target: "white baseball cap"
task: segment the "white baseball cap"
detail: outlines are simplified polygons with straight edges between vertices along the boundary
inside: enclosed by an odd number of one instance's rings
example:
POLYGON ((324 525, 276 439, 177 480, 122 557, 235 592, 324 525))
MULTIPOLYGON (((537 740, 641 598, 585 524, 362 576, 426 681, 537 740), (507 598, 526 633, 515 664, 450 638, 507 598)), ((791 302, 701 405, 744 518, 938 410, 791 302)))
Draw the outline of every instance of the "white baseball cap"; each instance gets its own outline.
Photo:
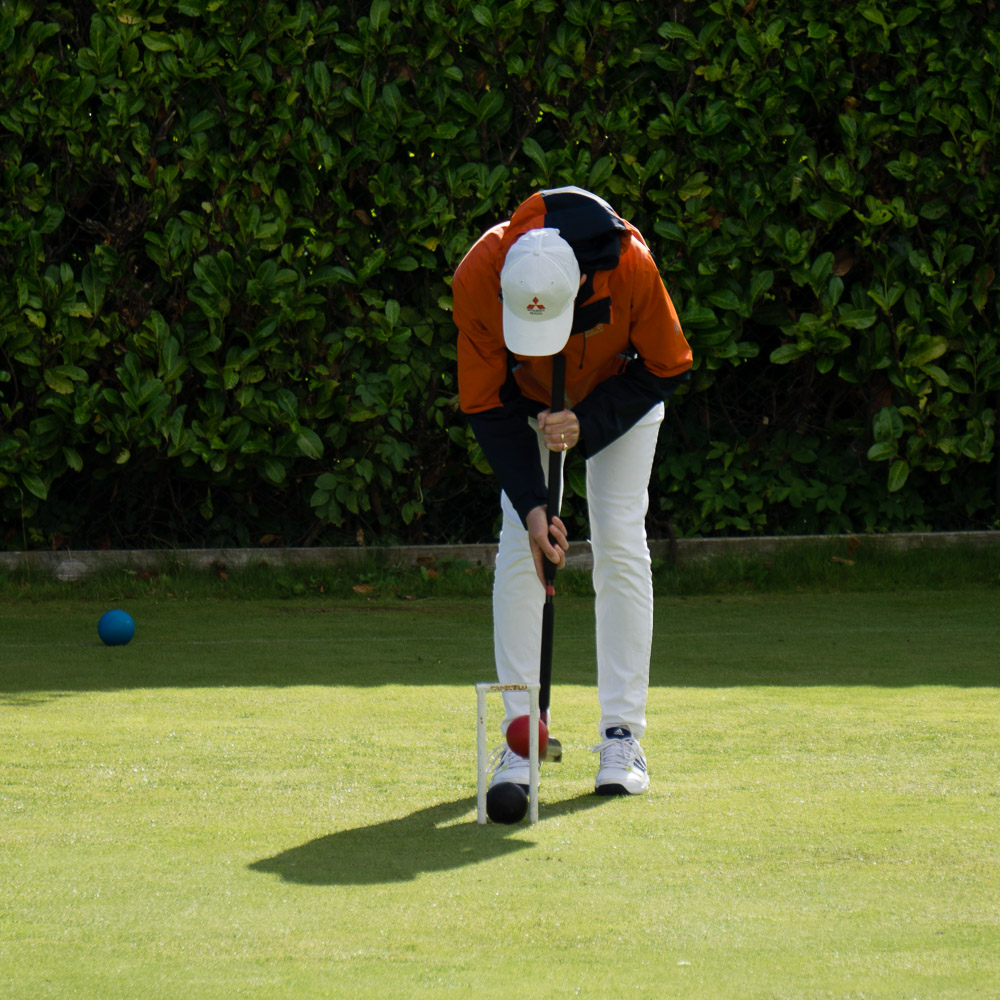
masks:
POLYGON ((572 248, 560 235, 556 228, 531 229, 517 239, 508 251, 500 277, 503 306, 503 332, 506 345, 513 353, 525 356, 548 356, 560 352, 569 339, 581 276, 579 265, 572 248))

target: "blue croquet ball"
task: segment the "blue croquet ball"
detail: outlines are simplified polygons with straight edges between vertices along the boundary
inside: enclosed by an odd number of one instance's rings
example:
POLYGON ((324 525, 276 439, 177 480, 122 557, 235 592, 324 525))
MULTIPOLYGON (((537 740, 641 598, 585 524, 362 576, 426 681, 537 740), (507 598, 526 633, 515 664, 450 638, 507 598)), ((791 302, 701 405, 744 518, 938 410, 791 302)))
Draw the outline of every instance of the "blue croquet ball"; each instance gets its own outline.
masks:
POLYGON ((100 638, 106 645, 111 646, 125 645, 132 639, 135 633, 135 623, 128 613, 117 609, 108 611, 102 615, 98 623, 98 631, 100 638))

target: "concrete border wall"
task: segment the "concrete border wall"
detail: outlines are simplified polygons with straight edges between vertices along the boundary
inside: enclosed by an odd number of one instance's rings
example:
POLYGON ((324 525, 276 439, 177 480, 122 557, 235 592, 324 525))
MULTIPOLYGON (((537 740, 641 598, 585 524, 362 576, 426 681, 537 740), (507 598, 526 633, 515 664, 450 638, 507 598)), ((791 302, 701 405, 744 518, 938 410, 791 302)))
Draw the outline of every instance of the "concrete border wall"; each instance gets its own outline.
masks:
MULTIPOLYGON (((441 561, 460 560, 493 568, 496 552, 496 544, 407 547, 363 548, 359 547, 327 548, 192 549, 79 551, 37 551, 0 553, 0 567, 8 571, 24 569, 66 581, 78 580, 98 571, 119 567, 133 570, 158 569, 171 562, 193 569, 225 568, 233 570, 262 565, 294 569, 325 568, 363 562, 374 557, 396 566, 432 566, 441 561)), ((682 563, 725 556, 758 557, 771 555, 783 548, 808 543, 843 544, 845 557, 851 537, 894 551, 964 544, 978 546, 1000 545, 1000 531, 844 536, 778 536, 664 540, 650 541, 652 557, 682 563)), ((593 565, 589 542, 571 543, 567 565, 584 571, 593 565)))

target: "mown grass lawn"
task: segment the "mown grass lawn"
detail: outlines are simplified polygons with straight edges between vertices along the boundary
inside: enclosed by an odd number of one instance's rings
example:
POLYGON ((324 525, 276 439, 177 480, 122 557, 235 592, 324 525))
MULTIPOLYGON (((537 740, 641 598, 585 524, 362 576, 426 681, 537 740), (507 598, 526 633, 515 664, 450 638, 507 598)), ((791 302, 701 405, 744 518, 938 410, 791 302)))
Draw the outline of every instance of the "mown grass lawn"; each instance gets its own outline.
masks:
POLYGON ((121 649, 99 645, 95 621, 107 605, 93 598, 6 602, 0 612, 0 994, 10 998, 437 997, 495 996, 701 998, 993 998, 1000 994, 1000 778, 1000 651, 996 589, 870 592, 747 594, 659 600, 646 749, 654 784, 642 798, 606 801, 590 794, 596 762, 592 611, 586 597, 559 597, 553 712, 567 759, 543 770, 541 823, 510 828, 475 824, 475 683, 492 675, 490 613, 484 599, 242 600, 135 598, 123 604, 137 622, 136 639, 121 649))

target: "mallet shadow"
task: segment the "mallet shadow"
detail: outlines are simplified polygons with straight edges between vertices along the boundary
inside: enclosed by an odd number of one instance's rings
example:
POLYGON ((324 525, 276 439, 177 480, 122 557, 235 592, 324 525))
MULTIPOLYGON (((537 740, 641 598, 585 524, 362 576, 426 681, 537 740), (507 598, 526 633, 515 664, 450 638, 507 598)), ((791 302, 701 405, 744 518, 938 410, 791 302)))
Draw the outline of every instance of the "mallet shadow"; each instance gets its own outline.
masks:
MULTIPOLYGON (((349 885, 406 882, 426 873, 456 869, 531 848, 533 842, 512 835, 532 829, 524 824, 481 826, 474 820, 457 824, 453 821, 476 807, 475 795, 421 809, 401 818, 322 836, 250 864, 249 870, 278 875, 285 881, 306 885, 349 885)), ((555 802, 542 801, 540 823, 552 818, 585 811, 613 800, 588 793, 555 802)))

